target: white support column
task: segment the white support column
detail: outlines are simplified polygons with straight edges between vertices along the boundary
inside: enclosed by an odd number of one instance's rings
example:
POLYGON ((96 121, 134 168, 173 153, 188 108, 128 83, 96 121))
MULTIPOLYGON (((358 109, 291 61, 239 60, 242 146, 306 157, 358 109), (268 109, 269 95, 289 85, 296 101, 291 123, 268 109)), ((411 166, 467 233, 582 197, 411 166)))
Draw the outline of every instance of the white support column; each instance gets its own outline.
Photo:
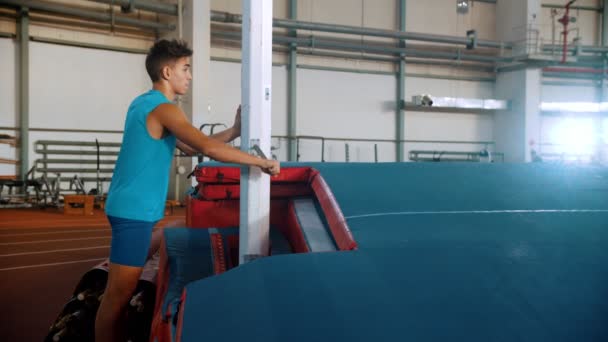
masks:
POLYGON ((502 72, 498 74, 495 88, 496 98, 512 100, 510 110, 498 111, 494 114, 494 139, 496 143, 496 150, 505 153, 505 162, 526 162, 531 160, 531 141, 535 142, 534 148, 538 150, 537 145, 540 141, 540 87, 541 73, 540 69, 525 69, 509 72, 502 72))
MULTIPOLYGON (((178 103, 188 118, 194 126, 198 127, 207 120, 209 120, 210 92, 209 72, 210 68, 210 14, 211 0, 178 0, 178 28, 160 37, 166 39, 184 39, 194 51, 191 60, 191 70, 193 78, 189 92, 180 98, 178 103)), ((175 196, 176 200, 183 201, 187 189, 191 186, 196 185, 194 178, 188 180, 186 175, 196 164, 196 158, 174 158, 171 170, 169 198, 175 196), (185 175, 178 172, 180 165, 186 170, 185 175)))
MULTIPOLYGON (((272 0, 243 0, 242 49, 242 118, 241 149, 249 153, 254 145, 258 145, 266 155, 270 157, 271 117, 271 89, 272 45, 272 0)), ((239 263, 243 263, 268 254, 269 248, 270 183, 270 177, 257 168, 249 167, 243 167, 241 171, 240 210, 240 224, 239 263)))
MULTIPOLYGON (((494 139, 496 143, 496 150, 505 153, 505 162, 525 162, 531 160, 531 142, 540 143, 540 128, 541 123, 540 110, 541 70, 537 67, 530 67, 525 69, 505 72, 499 72, 495 87, 495 98, 511 100, 511 109, 496 112, 494 116, 494 139)), ((530 52, 525 48, 531 45, 526 40, 529 36, 528 30, 536 28, 541 7, 540 0, 498 0, 496 8, 497 19, 496 26, 497 38, 502 41, 513 42, 522 46, 515 48, 515 54, 522 54, 530 52)), ((533 147, 538 149, 537 144, 533 147)))

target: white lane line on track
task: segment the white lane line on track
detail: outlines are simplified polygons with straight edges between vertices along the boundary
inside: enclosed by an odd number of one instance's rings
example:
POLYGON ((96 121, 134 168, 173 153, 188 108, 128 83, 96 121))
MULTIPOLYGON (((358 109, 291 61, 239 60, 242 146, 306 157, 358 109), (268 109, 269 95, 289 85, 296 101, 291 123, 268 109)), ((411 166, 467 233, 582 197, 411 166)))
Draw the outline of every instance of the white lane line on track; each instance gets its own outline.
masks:
POLYGON ((0 246, 16 245, 27 244, 43 243, 52 242, 76 241, 86 240, 103 239, 109 239, 112 237, 108 236, 103 236, 105 237, 92 237, 84 238, 64 239, 42 240, 31 241, 23 242, 0 243, 0 246))
POLYGON ((23 269, 34 268, 45 267, 62 265, 69 264, 82 263, 86 262, 99 261, 105 260, 108 258, 96 258, 94 259, 86 259, 73 261, 61 262, 53 263, 41 264, 22 266, 6 268, 1 268, 0 271, 5 271, 23 269))
POLYGON ((460 211, 421 211, 417 212, 413 211, 379 213, 364 214, 360 215, 345 216, 345 219, 353 219, 370 217, 389 216, 402 216, 425 215, 442 215, 465 214, 491 214, 514 213, 603 213, 608 212, 608 209, 567 209, 563 210, 559 209, 543 209, 539 210, 482 210, 460 211))
POLYGON ((24 223, 20 223, 14 224, 17 226, 9 227, 4 227, 0 228, 0 231, 15 230, 34 230, 32 231, 44 229, 63 228, 67 229, 72 228, 98 227, 109 228, 111 226, 107 223, 93 223, 89 224, 71 223, 60 223, 54 222, 50 225, 48 221, 34 224, 30 222, 26 222, 28 226, 35 226, 30 228, 19 228, 19 225, 23 225, 24 223))
POLYGON ((0 257, 25 256, 23 255, 45 254, 48 253, 62 252, 73 251, 88 250, 95 249, 108 248, 111 246, 109 245, 105 245, 103 246, 86 247, 80 248, 62 249, 31 252, 16 253, 10 254, 0 254, 0 257))
POLYGON ((26 233, 4 234, 0 234, 0 238, 4 237, 15 236, 23 236, 42 235, 53 234, 74 233, 78 233, 99 232, 108 232, 112 230, 110 229, 90 229, 86 230, 70 230, 46 232, 26 233))

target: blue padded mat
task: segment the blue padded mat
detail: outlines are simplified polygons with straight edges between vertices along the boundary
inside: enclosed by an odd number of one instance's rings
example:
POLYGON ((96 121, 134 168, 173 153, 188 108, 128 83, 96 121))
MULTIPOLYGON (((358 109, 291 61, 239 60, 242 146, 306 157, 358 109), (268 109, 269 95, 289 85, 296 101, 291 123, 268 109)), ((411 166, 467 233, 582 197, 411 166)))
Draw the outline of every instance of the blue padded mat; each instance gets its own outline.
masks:
POLYGON ((541 249, 533 255, 495 248, 478 242, 421 241, 406 248, 369 249, 352 252, 297 254, 267 258, 243 266, 221 275, 187 285, 187 296, 185 302, 182 341, 375 341, 605 341, 608 336, 608 274, 606 253, 580 251, 576 255, 566 256, 567 250, 541 249))
POLYGON ((221 275, 187 285, 182 340, 253 341, 449 341, 608 341, 608 168, 537 164, 445 164, 423 163, 380 164, 308 163, 293 166, 309 165, 319 170, 334 194, 359 246, 359 251, 289 255, 261 259, 221 275))
POLYGON ((536 246, 549 245, 566 248, 563 252, 572 252, 578 249, 604 249, 608 252, 608 212, 584 213, 577 212, 545 213, 535 213, 451 214, 418 215, 366 217, 348 220, 349 225, 361 249, 394 247, 405 248, 418 241, 441 240, 459 242, 476 242, 490 245, 495 247, 516 244, 536 246))
MULTIPOLYGON (((168 305, 177 303, 182 293, 184 286, 190 282, 196 280, 213 275, 212 253, 208 231, 203 229, 175 228, 172 228, 163 230, 169 269, 169 282, 167 292, 163 301, 163 313, 167 312, 168 305)), ((173 305, 173 309, 176 310, 176 305, 173 305)))
POLYGON ((412 211, 487 210, 526 209, 530 210, 547 209, 608 209, 608 168, 592 167, 582 167, 536 164, 476 164, 402 163, 371 164, 363 163, 327 163, 315 165, 329 185, 346 216, 383 212, 412 211))
MULTIPOLYGON (((169 269, 169 282, 168 289, 163 301, 163 313, 166 312, 169 304, 173 304, 173 311, 177 310, 177 304, 181 296, 184 286, 192 281, 202 279, 210 276, 214 273, 211 247, 209 233, 220 233, 224 238, 230 235, 238 234, 238 228, 204 229, 176 228, 164 229, 164 237, 167 250, 169 269)), ((289 253, 290 249, 289 243, 277 229, 272 228, 270 231, 272 244, 274 253, 278 254, 289 253)))
POLYGON ((271 255, 287 254, 291 253, 292 249, 289 242, 277 228, 270 226, 269 236, 271 245, 271 255))

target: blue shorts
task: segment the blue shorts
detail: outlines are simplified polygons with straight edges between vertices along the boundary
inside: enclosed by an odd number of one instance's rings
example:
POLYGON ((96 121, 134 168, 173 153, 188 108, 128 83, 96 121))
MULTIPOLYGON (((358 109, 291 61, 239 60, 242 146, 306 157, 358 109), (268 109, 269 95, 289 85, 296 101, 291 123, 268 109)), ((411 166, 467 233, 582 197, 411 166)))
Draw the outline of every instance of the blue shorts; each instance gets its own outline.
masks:
POLYGON ((112 231, 112 235, 110 255, 110 262, 122 265, 138 267, 143 267, 146 261, 151 241, 152 230, 156 222, 151 222, 128 219, 110 216, 108 216, 112 231))

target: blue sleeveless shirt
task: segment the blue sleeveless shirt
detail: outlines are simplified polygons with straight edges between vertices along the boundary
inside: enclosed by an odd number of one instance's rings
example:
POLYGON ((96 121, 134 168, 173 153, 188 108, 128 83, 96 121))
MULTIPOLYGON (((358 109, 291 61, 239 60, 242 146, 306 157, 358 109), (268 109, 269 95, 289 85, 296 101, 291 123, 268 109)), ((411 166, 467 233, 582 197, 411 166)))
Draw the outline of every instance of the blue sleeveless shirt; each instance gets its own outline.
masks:
POLYGON ((163 217, 168 187, 170 168, 176 144, 176 137, 170 133, 160 139, 155 139, 149 135, 146 125, 146 121, 148 114, 161 104, 171 103, 162 93, 156 90, 151 90, 136 98, 131 104, 127 112, 121 149, 116 163, 105 207, 106 214, 115 217, 145 221, 157 221, 163 217))

